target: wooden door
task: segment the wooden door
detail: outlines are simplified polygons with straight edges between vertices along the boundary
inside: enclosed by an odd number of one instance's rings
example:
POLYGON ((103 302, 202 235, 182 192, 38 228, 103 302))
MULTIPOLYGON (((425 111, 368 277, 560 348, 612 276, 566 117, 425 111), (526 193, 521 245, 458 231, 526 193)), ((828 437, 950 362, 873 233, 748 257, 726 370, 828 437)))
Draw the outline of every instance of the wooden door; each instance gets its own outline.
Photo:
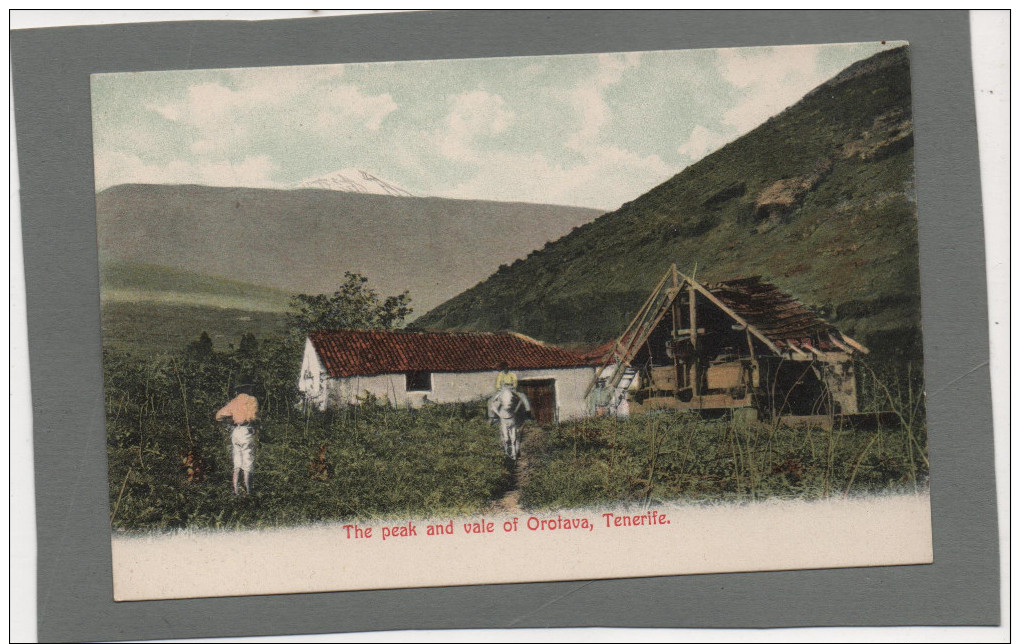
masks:
POLYGON ((555 379, 545 380, 523 380, 519 382, 519 390, 528 397, 531 404, 533 419, 540 424, 552 424, 556 422, 556 408, 555 379))

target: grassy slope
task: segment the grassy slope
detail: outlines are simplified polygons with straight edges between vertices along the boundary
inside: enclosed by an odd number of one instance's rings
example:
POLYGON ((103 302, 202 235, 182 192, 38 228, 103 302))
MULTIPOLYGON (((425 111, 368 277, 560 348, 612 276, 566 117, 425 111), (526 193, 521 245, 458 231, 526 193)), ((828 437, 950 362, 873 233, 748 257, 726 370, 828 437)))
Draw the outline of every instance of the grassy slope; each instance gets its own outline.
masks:
POLYGON ((283 290, 205 275, 197 272, 144 263, 117 261, 106 261, 101 268, 101 290, 103 299, 111 301, 145 301, 212 306, 260 311, 286 311, 291 293, 283 290))
POLYGON ((904 48, 880 54, 852 66, 776 117, 633 201, 508 266, 419 319, 418 325, 431 328, 512 329, 553 342, 589 342, 610 339, 621 331, 659 277, 671 262, 707 281, 760 274, 818 309, 842 329, 887 355, 916 356, 919 351, 920 308, 916 221, 913 199, 913 159, 912 136, 869 157, 845 152, 876 145, 885 135, 875 123, 882 116, 910 123, 910 88, 907 52, 904 48), (832 167, 794 209, 776 220, 762 219, 755 213, 755 199, 779 180, 808 176, 823 163, 832 167))
POLYGON ((180 349, 199 337, 203 331, 208 333, 217 349, 226 349, 230 345, 237 346, 243 333, 253 333, 259 338, 283 333, 285 326, 285 313, 290 294, 286 291, 203 275, 195 272, 133 262, 107 261, 101 265, 101 316, 104 346, 139 355, 151 355, 180 349))

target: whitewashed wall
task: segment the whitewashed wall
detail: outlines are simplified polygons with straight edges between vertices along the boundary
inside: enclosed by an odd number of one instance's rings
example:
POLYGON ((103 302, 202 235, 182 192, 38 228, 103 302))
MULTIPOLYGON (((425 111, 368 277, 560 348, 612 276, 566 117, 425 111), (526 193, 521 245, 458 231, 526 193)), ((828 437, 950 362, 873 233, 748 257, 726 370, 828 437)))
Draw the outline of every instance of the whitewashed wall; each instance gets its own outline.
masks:
POLYGON ((302 361, 298 378, 298 389, 310 403, 324 410, 326 403, 326 382, 328 375, 310 340, 306 338, 302 361))
MULTIPOLYGON (((494 393, 497 371, 465 372, 454 373, 444 372, 432 372, 432 389, 426 392, 407 392, 406 377, 403 373, 333 379, 329 377, 310 342, 306 342, 298 388, 310 401, 322 410, 327 406, 354 404, 367 393, 389 401, 396 406, 420 407, 426 399, 436 403, 463 402, 480 399, 494 393)), ((589 412, 584 397, 585 391, 594 375, 594 367, 578 367, 564 369, 514 370, 519 380, 554 380, 558 419, 563 420, 585 416, 589 412)))

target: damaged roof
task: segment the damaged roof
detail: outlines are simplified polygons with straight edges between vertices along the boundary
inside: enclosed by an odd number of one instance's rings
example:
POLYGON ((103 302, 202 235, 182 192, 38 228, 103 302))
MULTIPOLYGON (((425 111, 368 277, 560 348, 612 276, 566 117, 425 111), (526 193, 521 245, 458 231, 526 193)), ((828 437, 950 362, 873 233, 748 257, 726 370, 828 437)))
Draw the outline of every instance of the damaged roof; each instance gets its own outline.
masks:
POLYGON ((726 306, 780 349, 815 349, 826 352, 852 352, 847 343, 857 345, 854 341, 843 336, 836 327, 824 321, 798 300, 757 276, 701 285, 726 306))
POLYGON ((396 330, 335 330, 314 332, 309 335, 309 340, 330 376, 334 378, 420 371, 451 372, 494 371, 502 361, 512 370, 567 368, 588 366, 581 357, 564 349, 548 345, 517 333, 451 332, 427 332, 396 330))

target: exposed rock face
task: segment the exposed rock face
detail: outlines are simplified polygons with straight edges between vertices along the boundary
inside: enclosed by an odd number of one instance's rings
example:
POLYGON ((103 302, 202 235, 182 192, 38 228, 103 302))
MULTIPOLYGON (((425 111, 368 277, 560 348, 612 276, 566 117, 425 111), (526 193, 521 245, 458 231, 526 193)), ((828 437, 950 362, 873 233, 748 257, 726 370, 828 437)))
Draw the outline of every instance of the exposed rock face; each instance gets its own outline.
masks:
POLYGON ((913 146, 913 132, 912 119, 901 108, 881 115, 877 117, 871 127, 861 133, 860 137, 843 145, 841 149, 842 158, 847 159, 855 156, 862 161, 878 161, 908 149, 913 146))
POLYGON ((753 216, 755 221, 770 220, 773 224, 795 210, 802 202, 805 197, 832 169, 832 162, 828 159, 822 159, 817 163, 810 173, 787 179, 781 179, 770 185, 757 196, 754 205, 753 216))

